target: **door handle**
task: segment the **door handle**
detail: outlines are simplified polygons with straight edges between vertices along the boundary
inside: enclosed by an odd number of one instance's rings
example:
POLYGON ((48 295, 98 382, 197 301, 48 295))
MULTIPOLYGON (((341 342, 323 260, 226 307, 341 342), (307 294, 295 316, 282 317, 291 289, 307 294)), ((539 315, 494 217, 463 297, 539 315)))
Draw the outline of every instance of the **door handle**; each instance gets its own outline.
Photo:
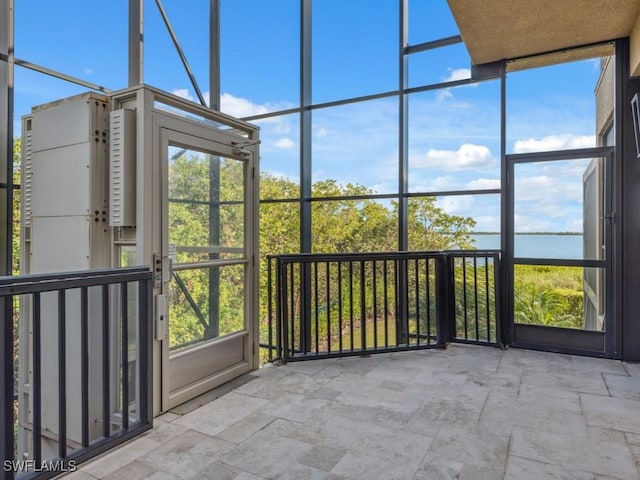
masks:
POLYGON ((165 339, 166 335, 167 322, 168 316, 168 309, 167 296, 163 294, 155 296, 155 339, 160 341, 165 339))

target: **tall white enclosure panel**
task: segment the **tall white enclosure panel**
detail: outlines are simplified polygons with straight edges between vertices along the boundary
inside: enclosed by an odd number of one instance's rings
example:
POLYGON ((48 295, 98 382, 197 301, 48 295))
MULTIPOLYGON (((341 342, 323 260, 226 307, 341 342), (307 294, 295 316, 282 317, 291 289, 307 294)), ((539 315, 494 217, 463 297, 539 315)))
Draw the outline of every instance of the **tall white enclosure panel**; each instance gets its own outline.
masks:
MULTIPOLYGON (((31 114, 23 117, 21 258, 21 274, 57 273, 111 267, 111 233, 108 224, 108 190, 109 98, 93 93, 88 93, 33 108, 31 114)), ((57 456, 58 409, 58 293, 52 292, 41 295, 41 332, 42 450, 43 460, 57 456)), ((80 290, 66 292, 66 365, 67 449, 73 449, 81 442, 80 309, 80 290)), ((31 300, 21 299, 19 375, 20 428, 18 434, 18 454, 24 458, 30 458, 31 433, 33 422, 31 387, 33 380, 33 322, 31 300)), ((89 290, 89 395, 90 439, 96 439, 102 434, 101 362, 102 348, 101 302, 98 290, 89 290)))

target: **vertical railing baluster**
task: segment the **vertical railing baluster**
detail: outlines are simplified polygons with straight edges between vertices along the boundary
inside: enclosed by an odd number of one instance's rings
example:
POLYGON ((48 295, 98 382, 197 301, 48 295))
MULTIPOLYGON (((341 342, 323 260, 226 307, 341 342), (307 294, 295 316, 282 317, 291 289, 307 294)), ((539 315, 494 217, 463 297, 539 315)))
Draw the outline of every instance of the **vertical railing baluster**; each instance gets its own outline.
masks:
POLYGON ((33 379, 33 386, 32 390, 33 400, 33 459, 36 465, 40 465, 42 462, 41 435, 42 431, 42 409, 41 398, 42 392, 41 373, 42 361, 41 354, 42 350, 41 335, 41 296, 40 292, 33 293, 33 367, 32 371, 33 379))
POLYGON ((331 325, 330 304, 331 306, 330 299, 330 266, 328 260, 326 263, 326 299, 327 309, 326 313, 327 323, 327 353, 331 353, 331 325))
MULTIPOLYGON (((295 332, 296 328, 295 315, 295 287, 294 276, 295 274, 294 265, 292 262, 284 265, 285 270, 289 268, 289 278, 290 284, 289 286, 290 294, 284 297, 290 304, 291 318, 290 322, 291 336, 290 356, 293 357, 295 354, 295 332)), ((304 356, 308 352, 306 339, 307 329, 306 312, 303 312, 303 303, 301 300, 300 305, 300 312, 298 328, 300 339, 300 351, 304 356)), ((302 287, 299 295, 303 295, 303 291, 302 287)), ((301 264, 301 270, 303 267, 301 264)))
POLYGON ((350 307, 350 350, 353 351, 354 349, 354 329, 353 325, 354 321, 354 308, 353 285, 353 261, 349 260, 349 287, 350 303, 349 301, 350 307))
POLYGON ((500 295, 502 285, 501 284, 503 278, 500 272, 502 271, 500 253, 493 254, 493 280, 494 306, 494 313, 496 333, 496 342, 502 346, 509 342, 509 332, 503 316, 505 313, 500 295))
POLYGON ((110 436, 110 351, 109 306, 110 297, 109 292, 109 285, 104 284, 101 289, 102 313, 102 365, 102 381, 103 393, 102 404, 103 410, 102 414, 103 420, 103 435, 105 438, 110 436))
MULTIPOLYGON (((282 317, 278 320, 281 322, 282 334, 282 344, 281 357, 283 362, 286 362, 290 357, 289 350, 293 348, 294 344, 294 338, 292 333, 291 336, 291 344, 289 344, 289 321, 288 317, 290 311, 289 306, 288 289, 287 266, 285 262, 280 259, 278 259, 276 266, 278 278, 278 286, 280 294, 280 310, 282 317)), ((292 298, 294 294, 292 291, 292 298)))
POLYGON ((268 352, 267 354, 269 363, 273 360, 273 316, 272 318, 273 310, 273 288, 272 283, 273 279, 272 274, 272 257, 267 257, 267 319, 268 333, 267 331, 268 339, 267 341, 268 345, 268 352))
POLYGON ((478 282, 477 273, 477 256, 473 256, 474 280, 474 295, 475 319, 476 341, 479 341, 479 327, 478 306, 478 287, 477 280, 478 282))
POLYGON ((366 282, 365 275, 365 262, 360 260, 360 289, 361 327, 361 350, 366 350, 366 309, 365 286, 366 282))
POLYGON ((415 297, 416 319, 416 345, 420 345, 420 305, 419 272, 419 259, 415 257, 414 262, 414 266, 415 284, 416 282, 415 291, 415 297))
POLYGON ((140 395, 138 401, 138 406, 140 410, 139 417, 140 422, 144 424, 151 423, 153 410, 153 392, 148 377, 147 372, 151 371, 153 363, 153 354, 152 350, 153 338, 153 325, 151 319, 152 312, 151 307, 153 296, 151 279, 138 281, 138 327, 137 344, 138 360, 137 379, 140 395))
POLYGON ((377 299, 377 283, 376 260, 372 260, 372 266, 373 298, 373 321, 374 349, 378 349, 378 343, 377 324, 378 320, 377 299))
POLYGON ((343 328, 342 323, 342 270, 342 262, 338 260, 337 264, 338 270, 338 331, 339 351, 342 352, 343 348, 343 343, 342 332, 343 328))
POLYGON ((314 285, 314 311, 315 315, 314 322, 315 332, 314 330, 315 348, 315 353, 318 354, 319 352, 319 301, 318 268, 318 264, 314 262, 310 264, 313 271, 314 285))
POLYGON ((121 303, 121 349, 122 399, 122 428, 126 431, 129 427, 129 372, 128 349, 128 286, 126 282, 120 283, 121 303))
POLYGON ((401 329, 402 331, 401 323, 402 319, 401 318, 402 313, 400 303, 399 272, 399 267, 400 259, 396 258, 394 261, 393 290, 395 299, 394 302, 395 322, 395 339, 394 346, 397 347, 401 344, 401 329))
POLYGON ((282 281, 280 267, 280 260, 275 258, 273 260, 275 265, 273 266, 275 273, 275 323, 276 345, 275 358, 284 358, 282 347, 283 347, 282 343, 287 343, 287 340, 285 336, 285 328, 282 319, 284 314, 283 309, 283 301, 286 297, 283 296, 284 288, 281 282, 282 281))
POLYGON ((462 284, 463 290, 463 303, 464 325, 464 340, 468 339, 468 318, 467 293, 466 256, 462 253, 461 260, 462 264, 463 280, 462 284))
POLYGON ((485 279, 486 307, 485 311, 486 315, 487 335, 487 342, 491 344, 491 323, 490 314, 491 310, 490 301, 490 295, 489 272, 489 256, 485 256, 485 279))
POLYGON ((409 267, 409 263, 406 257, 401 261, 402 266, 403 276, 403 285, 401 289, 403 292, 402 298, 401 300, 403 304, 404 318, 403 339, 405 344, 408 346, 410 345, 410 335, 409 312, 409 267))
POLYGON ((453 267, 454 263, 449 255, 444 254, 435 258, 436 266, 435 270, 436 292, 436 316, 437 334, 436 344, 444 346, 451 340, 456 322, 455 308, 452 308, 454 294, 451 290, 455 290, 455 285, 453 280, 454 271, 453 267))
POLYGON ((430 259, 426 258, 425 264, 426 286, 426 320, 427 342, 428 346, 431 342, 431 300, 430 271, 430 259))
POLYGON ((388 261, 384 259, 383 264, 383 286, 384 308, 384 330, 385 344, 385 348, 388 348, 388 286, 387 284, 388 280, 388 261))
POLYGON ((283 330, 285 326, 282 321, 284 300, 287 298, 282 294, 286 289, 286 284, 283 286, 280 269, 280 260, 276 258, 273 259, 275 266, 275 309, 276 315, 275 319, 276 349, 275 357, 281 359, 284 357, 282 348, 283 348, 282 343, 287 341, 285 330, 283 330))
POLYGON ((58 291, 58 426, 58 450, 60 459, 66 457, 67 430, 66 409, 66 313, 66 293, 63 288, 58 291))
POLYGON ((89 444, 89 361, 88 318, 88 287, 85 286, 80 289, 81 296, 80 301, 80 308, 81 312, 80 319, 80 335, 81 339, 80 343, 81 397, 81 428, 82 446, 86 448, 89 444))
MULTIPOLYGON (((14 333, 13 322, 14 318, 13 303, 13 295, 0 296, 0 311, 3 320, 0 333, 2 339, 0 343, 0 360, 3 364, 0 368, 0 375, 1 379, 0 386, 0 415, 2 415, 2 424, 6 426, 1 433, 0 442, 0 453, 4 460, 10 461, 15 460, 14 432, 13 427, 15 423, 14 412, 14 370, 15 366, 14 359, 14 333)), ((4 469, 2 473, 7 480, 11 480, 15 477, 12 469, 4 469)))

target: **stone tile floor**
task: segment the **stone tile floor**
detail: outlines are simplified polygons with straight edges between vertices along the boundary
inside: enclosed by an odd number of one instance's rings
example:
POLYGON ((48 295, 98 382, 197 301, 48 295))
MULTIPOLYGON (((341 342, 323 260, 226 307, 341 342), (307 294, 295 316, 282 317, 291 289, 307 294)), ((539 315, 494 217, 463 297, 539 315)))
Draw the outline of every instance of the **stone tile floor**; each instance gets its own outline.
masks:
POLYGON ((565 479, 569 480, 640 479, 640 365, 591 358, 513 349, 507 350, 456 344, 445 349, 323 360, 266 367, 244 378, 236 388, 207 403, 204 396, 196 408, 180 407, 155 419, 154 429, 128 444, 83 466, 68 479, 234 479, 241 480, 272 479, 398 479, 402 480, 449 479, 565 479))

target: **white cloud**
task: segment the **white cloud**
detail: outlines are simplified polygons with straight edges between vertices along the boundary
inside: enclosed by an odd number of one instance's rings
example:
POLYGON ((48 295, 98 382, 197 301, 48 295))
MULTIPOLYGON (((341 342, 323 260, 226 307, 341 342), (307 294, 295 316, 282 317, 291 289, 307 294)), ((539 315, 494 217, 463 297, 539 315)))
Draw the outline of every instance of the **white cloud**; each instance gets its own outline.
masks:
MULTIPOLYGON (((583 209, 582 205, 583 189, 581 173, 568 175, 565 171, 565 161, 554 166, 546 166, 542 174, 533 174, 535 165, 526 166, 526 176, 516 177, 515 184, 515 228, 517 232, 566 231, 582 231, 582 223, 583 209)), ((585 163, 579 160, 573 162, 585 163)))
MULTIPOLYGON (((290 104, 284 102, 280 103, 271 103, 257 104, 246 98, 235 96, 229 93, 222 93, 220 97, 220 111, 237 118, 241 118, 265 114, 274 111, 290 108, 290 104)), ((195 94, 189 88, 177 88, 170 91, 175 95, 190 101, 198 102, 195 94)), ((210 92, 207 91, 202 93, 206 103, 210 105, 210 92)), ((277 124, 277 120, 265 119, 262 121, 273 121, 277 124)), ((288 131, 283 131, 279 133, 288 133, 288 131)))
POLYGON ((473 231, 484 232, 499 232, 501 228, 501 219, 499 215, 481 215, 479 216, 473 216, 474 220, 476 221, 476 225, 473 231))
POLYGON ((545 219, 528 215, 520 215, 516 214, 514 217, 514 224, 515 232, 524 233, 554 231, 558 231, 553 225, 553 224, 545 219))
POLYGON ((294 144, 294 143, 291 139, 287 138, 282 138, 278 140, 274 143, 274 147, 281 149, 289 149, 293 148, 294 144))
POLYGON ((438 197, 436 201, 436 206, 443 209, 447 213, 451 215, 457 215, 468 216, 472 213, 475 202, 473 196, 468 196, 450 196, 438 197))
MULTIPOLYGON (((557 172, 557 174, 547 175, 537 175, 520 178, 516 178, 515 189, 516 202, 525 202, 532 201, 538 204, 557 203, 561 205, 565 205, 569 202, 581 203, 583 195, 582 182, 570 177, 564 176, 557 172)), ((557 214, 561 214, 563 209, 558 207, 557 214)))
POLYGON ((490 150, 486 146, 470 144, 462 144, 457 151, 451 150, 429 149, 425 156, 421 157, 412 157, 412 166, 417 167, 433 167, 448 171, 455 171, 494 167, 497 163, 495 158, 491 154, 490 150))
POLYGON ((441 103, 450 98, 454 98, 454 96, 452 92, 451 92, 449 88, 445 88, 445 89, 439 91, 436 95, 436 103, 441 103))
POLYGON ((328 133, 326 129, 324 128, 318 128, 315 133, 316 138, 320 138, 325 137, 328 133))
POLYGON ((466 188, 473 190, 494 189, 498 189, 501 187, 501 183, 500 179, 479 178, 471 181, 467 183, 466 188))
POLYGON ((235 96, 228 93, 222 93, 220 101, 221 111, 232 116, 240 118, 268 113, 271 110, 265 105, 256 104, 245 98, 235 96))
MULTIPOLYGON (((412 181, 411 186, 411 191, 426 192, 432 192, 456 190, 491 190, 501 188, 500 179, 482 178, 478 178, 471 180, 468 179, 468 174, 454 176, 448 175, 435 177, 429 176, 426 178, 420 178, 418 172, 414 172, 411 176, 412 181)), ((470 177, 473 178, 473 172, 470 177)))
MULTIPOLYGON (((471 70, 468 68, 448 68, 446 76, 442 78, 442 82, 450 82, 462 80, 467 80, 471 78, 471 70)), ((439 104, 448 99, 454 99, 455 97, 452 91, 452 88, 445 88, 437 92, 436 97, 436 103, 439 104)), ((465 102, 459 102, 448 106, 450 109, 451 107, 458 108, 469 108, 471 105, 465 102)), ((473 87, 477 87, 477 83, 472 83, 464 86, 473 87)), ((462 88, 461 86, 456 88, 462 88)))
POLYGON ((538 138, 532 138, 516 140, 514 144, 514 153, 524 153, 546 151, 594 147, 596 143, 594 135, 560 134, 562 135, 554 135, 538 138))
POLYGON ((179 97, 183 98, 187 100, 192 101, 194 100, 194 97, 192 96, 187 88, 179 88, 171 91, 171 93, 179 97))
POLYGON ((89 75, 93 74, 95 70, 89 67, 85 66, 83 68, 83 73, 89 75))
POLYGON ((471 79, 471 70, 468 68, 457 68, 459 69, 447 68, 448 74, 443 80, 443 82, 448 82, 462 80, 471 79))
POLYGON ((410 176, 411 180, 411 190, 422 192, 438 191, 455 190, 462 189, 462 187, 455 177, 447 175, 435 177, 431 176, 427 176, 427 178, 420 178, 419 172, 415 172, 410 176))

